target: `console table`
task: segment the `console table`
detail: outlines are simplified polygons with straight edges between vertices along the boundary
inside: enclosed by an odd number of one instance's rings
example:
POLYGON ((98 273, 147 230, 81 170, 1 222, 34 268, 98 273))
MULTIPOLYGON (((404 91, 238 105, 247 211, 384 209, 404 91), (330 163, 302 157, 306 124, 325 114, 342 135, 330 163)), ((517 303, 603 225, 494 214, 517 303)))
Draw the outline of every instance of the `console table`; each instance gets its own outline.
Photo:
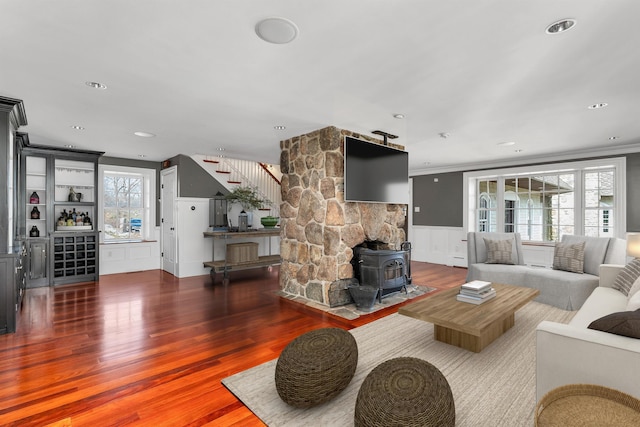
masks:
POLYGON ((205 267, 211 268, 210 274, 213 282, 215 282, 215 273, 223 273, 223 284, 227 285, 229 282, 229 272, 249 269, 280 264, 281 260, 280 255, 271 255, 271 237, 280 236, 280 228, 264 228, 258 230, 243 232, 216 231, 203 233, 204 237, 213 239, 213 248, 214 260, 203 263, 205 267), (263 256, 259 256, 257 260, 244 262, 234 263, 229 262, 226 258, 221 260, 215 260, 215 246, 216 240, 223 240, 226 248, 227 242, 232 239, 263 238, 263 237, 268 239, 269 255, 263 256))

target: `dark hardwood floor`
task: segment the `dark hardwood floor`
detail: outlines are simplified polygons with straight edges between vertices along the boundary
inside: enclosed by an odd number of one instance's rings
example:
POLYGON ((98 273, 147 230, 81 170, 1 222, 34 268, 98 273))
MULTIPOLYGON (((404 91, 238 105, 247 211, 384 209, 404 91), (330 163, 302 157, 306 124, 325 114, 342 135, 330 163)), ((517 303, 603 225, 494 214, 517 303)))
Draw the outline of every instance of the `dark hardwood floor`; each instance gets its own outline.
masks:
MULTIPOLYGON (((204 425, 243 426, 263 425, 260 421, 220 383, 223 378, 275 358, 292 339, 309 330, 331 326, 351 329, 397 311, 396 306, 350 321, 279 298, 273 292, 278 289, 278 269, 264 269, 232 273, 230 286, 212 285, 209 275, 180 279, 159 270, 104 276, 97 282, 27 290, 16 333, 0 336, 0 425, 43 426, 57 422, 61 425, 86 426, 200 426, 204 425)), ((412 262, 412 282, 442 289, 460 285, 466 276, 466 269, 412 262)))

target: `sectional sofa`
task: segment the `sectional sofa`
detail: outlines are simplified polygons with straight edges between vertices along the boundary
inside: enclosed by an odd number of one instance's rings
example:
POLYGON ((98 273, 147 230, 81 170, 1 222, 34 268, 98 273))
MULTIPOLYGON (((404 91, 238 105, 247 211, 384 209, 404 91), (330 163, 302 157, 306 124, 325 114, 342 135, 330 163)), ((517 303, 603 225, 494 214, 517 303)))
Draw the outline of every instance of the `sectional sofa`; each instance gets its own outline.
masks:
POLYGON ((526 266, 524 261, 521 238, 518 233, 492 233, 469 232, 467 236, 468 268, 467 281, 480 280, 523 286, 538 289, 540 293, 536 301, 568 310, 578 310, 599 284, 599 268, 601 264, 626 264, 626 241, 616 238, 592 237, 565 235, 560 242, 566 246, 584 243, 584 252, 583 273, 547 268, 526 266), (489 253, 485 241, 496 242, 511 240, 511 259, 503 259, 496 263, 487 263, 489 253))
POLYGON ((640 339, 587 328, 594 321, 614 313, 629 312, 636 309, 637 304, 630 308, 630 299, 612 285, 624 265, 602 265, 600 272, 600 286, 596 288, 570 322, 566 324, 544 321, 537 326, 536 335, 536 392, 538 401, 549 391, 564 384, 597 384, 624 392, 640 399, 640 382, 637 371, 640 367, 640 339))

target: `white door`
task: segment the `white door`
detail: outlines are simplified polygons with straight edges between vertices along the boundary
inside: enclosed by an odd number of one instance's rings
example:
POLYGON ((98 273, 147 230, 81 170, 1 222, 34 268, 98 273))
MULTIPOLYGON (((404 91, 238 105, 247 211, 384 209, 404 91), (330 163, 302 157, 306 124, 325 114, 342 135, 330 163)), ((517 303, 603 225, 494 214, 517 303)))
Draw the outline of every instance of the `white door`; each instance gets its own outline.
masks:
POLYGON ((163 270, 175 275, 176 271, 177 239, 175 215, 175 208, 177 196, 177 170, 175 166, 161 171, 161 213, 162 217, 161 222, 162 244, 162 266, 163 270))

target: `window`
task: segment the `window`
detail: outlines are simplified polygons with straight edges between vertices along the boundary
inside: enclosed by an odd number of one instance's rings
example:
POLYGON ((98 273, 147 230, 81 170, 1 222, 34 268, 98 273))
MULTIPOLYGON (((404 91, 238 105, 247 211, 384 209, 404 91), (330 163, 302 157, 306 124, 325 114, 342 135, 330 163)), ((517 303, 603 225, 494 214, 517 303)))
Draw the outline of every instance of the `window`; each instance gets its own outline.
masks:
POLYGON ((151 169, 134 168, 106 165, 100 165, 99 171, 101 183, 100 192, 100 200, 102 208, 99 217, 99 224, 101 232, 101 241, 105 243, 138 241, 152 238, 152 231, 155 227, 155 171, 151 169))
POLYGON ((614 199, 615 177, 613 170, 601 170, 597 171, 589 171, 584 174, 585 214, 585 235, 590 236, 604 236, 611 237, 615 228, 612 212, 614 208, 614 199))
POLYGON ((478 180, 477 185, 477 190, 479 195, 478 202, 478 230, 487 232, 492 231, 496 231, 496 208, 497 210, 496 197, 497 181, 493 180, 478 180))
POLYGON ((560 234, 574 234, 574 211, 573 207, 574 193, 574 187, 573 183, 575 178, 573 173, 554 173, 550 174, 538 174, 519 176, 512 176, 504 178, 505 210, 505 232, 519 232, 523 240, 542 241, 557 241, 560 234))
POLYGON ((465 184, 469 202, 476 208, 469 210, 465 223, 475 225, 469 231, 490 231, 519 232, 523 241, 555 242, 560 240, 562 235, 571 234, 593 236, 622 237, 626 231, 625 222, 625 205, 624 191, 625 159, 621 158, 539 166, 508 170, 481 171, 465 173, 465 184))

